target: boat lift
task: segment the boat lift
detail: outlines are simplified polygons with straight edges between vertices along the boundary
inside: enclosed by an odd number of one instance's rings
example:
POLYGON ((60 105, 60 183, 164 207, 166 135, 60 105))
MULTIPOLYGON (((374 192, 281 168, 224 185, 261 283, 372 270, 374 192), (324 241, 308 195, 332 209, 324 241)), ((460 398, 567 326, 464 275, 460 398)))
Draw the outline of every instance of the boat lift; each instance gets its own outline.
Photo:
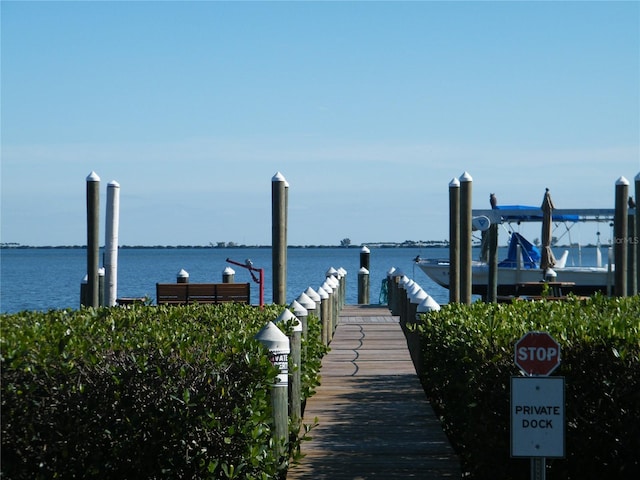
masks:
POLYGON ((246 259, 244 263, 237 262, 227 257, 226 262, 227 262, 246 269, 250 272, 253 281, 259 284, 259 305, 262 309, 264 305, 264 268, 255 268, 252 263, 250 259, 246 259), (259 276, 257 278, 254 272, 258 272, 259 276))

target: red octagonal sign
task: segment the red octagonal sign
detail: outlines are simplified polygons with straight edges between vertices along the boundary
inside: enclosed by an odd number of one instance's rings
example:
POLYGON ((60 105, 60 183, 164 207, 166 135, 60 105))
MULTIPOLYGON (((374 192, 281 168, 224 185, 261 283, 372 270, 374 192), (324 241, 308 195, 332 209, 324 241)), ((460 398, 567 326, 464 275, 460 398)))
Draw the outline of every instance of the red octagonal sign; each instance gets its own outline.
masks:
POLYGON ((554 340, 552 336, 545 332, 529 332, 519 339, 515 346, 515 363, 525 375, 533 375, 546 376, 553 372, 560 364, 560 345, 554 340))

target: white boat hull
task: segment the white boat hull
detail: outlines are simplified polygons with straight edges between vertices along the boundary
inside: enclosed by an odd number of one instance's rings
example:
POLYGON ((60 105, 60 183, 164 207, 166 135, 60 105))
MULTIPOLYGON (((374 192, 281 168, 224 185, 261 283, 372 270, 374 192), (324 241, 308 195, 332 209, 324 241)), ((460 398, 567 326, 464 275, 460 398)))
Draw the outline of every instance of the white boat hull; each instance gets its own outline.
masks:
MULTIPOLYGON (((579 295, 590 295, 598 291, 606 293, 608 283, 611 284, 613 276, 608 271, 608 267, 567 267, 553 270, 558 274, 554 281, 563 282, 571 282, 576 285, 564 290, 579 295)), ((523 290, 518 288, 519 284, 530 282, 538 282, 543 280, 543 272, 539 269, 533 269, 498 267, 498 295, 514 295, 523 290)), ((416 263, 425 274, 435 282, 445 288, 449 288, 449 260, 421 259, 416 263)), ((474 261, 472 265, 472 293, 486 296, 489 278, 489 269, 487 263, 474 261)))

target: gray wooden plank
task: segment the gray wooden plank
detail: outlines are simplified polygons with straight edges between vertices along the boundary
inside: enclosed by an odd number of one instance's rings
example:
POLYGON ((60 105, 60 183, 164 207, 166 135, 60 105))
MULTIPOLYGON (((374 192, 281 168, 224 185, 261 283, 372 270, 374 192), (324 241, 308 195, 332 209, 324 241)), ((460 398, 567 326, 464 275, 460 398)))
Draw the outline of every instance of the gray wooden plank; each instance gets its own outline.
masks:
POLYGON ((322 382, 314 396, 307 401, 304 423, 312 423, 317 416, 319 425, 310 432, 312 440, 303 442, 302 452, 305 456, 299 464, 290 466, 287 479, 341 479, 460 478, 460 464, 423 391, 409 355, 405 339, 396 317, 392 317, 386 308, 370 306, 344 306, 331 345, 331 350, 323 359, 321 371, 322 382))

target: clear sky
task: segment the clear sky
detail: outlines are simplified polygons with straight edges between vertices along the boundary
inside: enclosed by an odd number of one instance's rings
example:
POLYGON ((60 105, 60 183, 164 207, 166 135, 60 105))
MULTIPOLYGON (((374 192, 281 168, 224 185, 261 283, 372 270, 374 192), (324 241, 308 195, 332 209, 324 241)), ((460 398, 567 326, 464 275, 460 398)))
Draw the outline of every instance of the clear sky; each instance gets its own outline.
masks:
POLYGON ((632 183, 640 168, 640 2, 17 2, 1 1, 1 241, 35 245, 86 245, 86 177, 94 170, 101 178, 101 210, 104 218, 107 184, 114 179, 121 185, 120 245, 201 245, 228 241, 250 245, 271 243, 271 179, 279 170, 289 182, 289 244, 337 244, 345 237, 358 245, 364 242, 445 239, 448 235, 448 184, 467 170, 473 177, 473 208, 489 208, 489 193, 495 192, 500 204, 540 204, 547 186, 557 208, 613 208, 616 179, 623 175, 632 183))

